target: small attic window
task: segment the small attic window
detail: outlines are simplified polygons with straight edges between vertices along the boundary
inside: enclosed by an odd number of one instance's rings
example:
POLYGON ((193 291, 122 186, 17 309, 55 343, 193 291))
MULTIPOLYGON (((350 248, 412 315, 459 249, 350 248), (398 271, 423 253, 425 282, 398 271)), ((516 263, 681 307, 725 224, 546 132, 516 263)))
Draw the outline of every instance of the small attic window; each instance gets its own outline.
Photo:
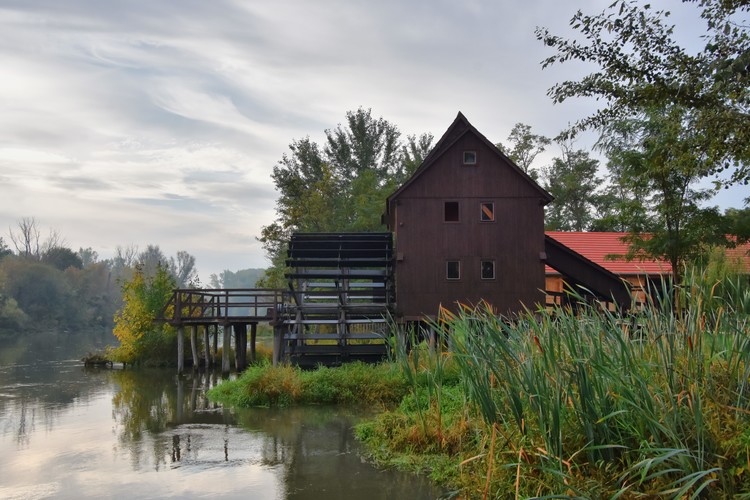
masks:
POLYGON ((463 164, 466 165, 476 165, 477 161, 477 155, 476 151, 472 150, 465 150, 467 151, 463 151, 463 164))

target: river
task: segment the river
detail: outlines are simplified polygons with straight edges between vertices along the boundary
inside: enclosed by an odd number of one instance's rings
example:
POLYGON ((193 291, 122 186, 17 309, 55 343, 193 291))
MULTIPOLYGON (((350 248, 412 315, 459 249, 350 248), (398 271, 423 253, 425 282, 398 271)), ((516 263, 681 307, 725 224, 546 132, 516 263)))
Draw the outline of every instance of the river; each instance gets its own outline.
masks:
POLYGON ((242 498, 265 499, 406 499, 437 498, 441 493, 424 478, 405 473, 379 470, 361 459, 361 447, 353 436, 352 425, 364 416, 361 411, 326 407, 230 410, 208 401, 204 391, 220 381, 220 376, 208 372, 177 376, 174 370, 85 369, 78 360, 18 363, 0 366, 0 499, 77 498, 242 498))

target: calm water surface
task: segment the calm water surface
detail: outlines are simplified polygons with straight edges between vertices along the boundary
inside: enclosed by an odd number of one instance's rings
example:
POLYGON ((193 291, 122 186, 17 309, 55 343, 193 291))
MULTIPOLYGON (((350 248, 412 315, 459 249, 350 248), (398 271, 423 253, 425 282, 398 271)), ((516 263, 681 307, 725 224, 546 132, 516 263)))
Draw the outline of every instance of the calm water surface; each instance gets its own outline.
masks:
POLYGON ((441 494, 426 479, 392 471, 380 471, 360 459, 361 448, 352 433, 352 425, 362 416, 354 411, 329 408, 226 410, 206 400, 205 389, 218 383, 216 374, 189 374, 178 377, 173 370, 85 370, 77 360, 0 366, 0 499, 76 498, 238 498, 271 499, 405 499, 436 498, 441 494))

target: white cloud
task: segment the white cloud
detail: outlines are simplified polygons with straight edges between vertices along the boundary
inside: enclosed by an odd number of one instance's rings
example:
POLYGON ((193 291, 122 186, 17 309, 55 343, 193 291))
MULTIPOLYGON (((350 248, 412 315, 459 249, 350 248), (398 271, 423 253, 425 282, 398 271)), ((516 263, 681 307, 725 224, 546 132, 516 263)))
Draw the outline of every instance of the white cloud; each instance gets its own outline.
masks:
POLYGON ((342 122, 346 111, 362 106, 398 125, 404 134, 430 132, 439 137, 460 109, 492 141, 504 140, 514 123, 527 122, 542 134, 551 135, 592 110, 586 100, 554 107, 544 93, 556 81, 582 75, 579 67, 567 66, 542 71, 539 62, 549 51, 534 38, 533 29, 539 24, 569 34, 567 22, 576 7, 588 12, 605 8, 599 0, 586 0, 573 7, 563 2, 416 1, 344 2, 338 0, 255 2, 236 0, 157 2, 141 0, 86 1, 27 0, 0 7, 0 187, 0 229, 30 215, 63 233, 71 246, 90 246, 106 257, 119 245, 156 243, 169 253, 184 249, 195 255, 204 281, 210 272, 263 265, 262 252, 255 239, 263 225, 272 222, 275 196, 270 172, 292 140, 307 136, 322 141, 323 131, 342 122))

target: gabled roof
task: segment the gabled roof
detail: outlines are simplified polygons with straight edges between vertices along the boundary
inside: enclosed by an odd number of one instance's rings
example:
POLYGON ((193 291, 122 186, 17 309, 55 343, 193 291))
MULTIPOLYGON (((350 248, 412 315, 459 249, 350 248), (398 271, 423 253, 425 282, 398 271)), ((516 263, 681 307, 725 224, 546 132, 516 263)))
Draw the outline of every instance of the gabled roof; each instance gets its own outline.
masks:
MULTIPOLYGON (((545 234, 613 273, 619 275, 654 275, 671 274, 671 267, 668 262, 656 260, 637 260, 627 261, 624 257, 608 258, 608 256, 624 256, 628 250, 628 244, 621 239, 628 233, 616 232, 563 232, 547 231, 545 234)), ((553 274, 557 272, 547 266, 546 274, 553 274)))
POLYGON ((469 122, 460 111, 453 122, 449 127, 430 152, 425 158, 420 166, 404 184, 388 197, 387 202, 387 210, 390 211, 390 206, 391 200, 397 197, 423 173, 456 142, 467 133, 473 133, 492 151, 499 157, 503 159, 516 173, 522 177, 539 192, 540 197, 544 199, 545 204, 551 202, 553 198, 549 193, 538 185, 534 180, 473 126, 469 122))

